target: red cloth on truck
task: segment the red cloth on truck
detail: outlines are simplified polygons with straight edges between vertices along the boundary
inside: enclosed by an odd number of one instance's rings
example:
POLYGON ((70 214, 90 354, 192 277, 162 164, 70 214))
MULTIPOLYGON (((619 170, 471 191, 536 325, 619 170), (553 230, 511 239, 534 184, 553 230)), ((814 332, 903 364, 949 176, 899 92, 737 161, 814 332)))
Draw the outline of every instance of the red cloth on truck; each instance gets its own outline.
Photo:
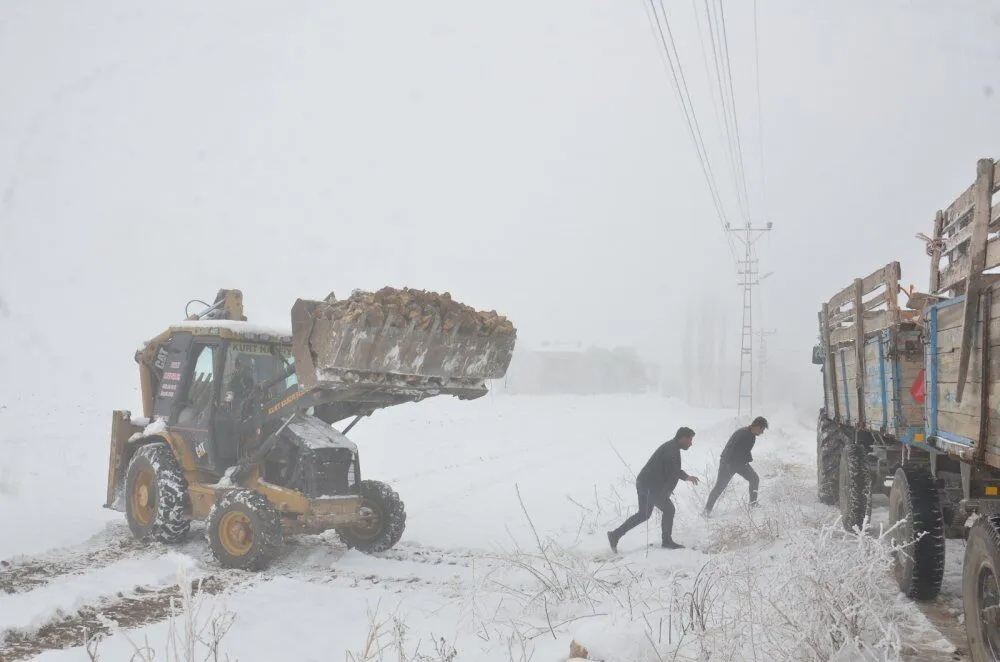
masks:
POLYGON ((910 392, 915 401, 922 404, 924 401, 925 392, 924 385, 924 377, 925 373, 924 369, 921 369, 914 382, 911 387, 910 392))

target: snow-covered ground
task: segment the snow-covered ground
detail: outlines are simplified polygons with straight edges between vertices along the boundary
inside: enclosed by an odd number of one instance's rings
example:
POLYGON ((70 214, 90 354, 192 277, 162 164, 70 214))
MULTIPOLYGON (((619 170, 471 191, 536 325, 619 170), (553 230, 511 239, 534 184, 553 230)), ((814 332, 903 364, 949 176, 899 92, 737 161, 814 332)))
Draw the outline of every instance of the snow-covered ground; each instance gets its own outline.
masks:
MULTIPOLYGON (((181 575, 206 581, 198 624, 213 623, 210 610, 235 617, 220 649, 238 660, 424 659, 566 661, 574 639, 594 660, 795 659, 861 659, 857 650, 869 645, 880 660, 911 654, 920 659, 962 659, 917 607, 900 597, 888 575, 884 550, 873 537, 853 538, 836 528, 837 509, 820 505, 815 498, 814 413, 785 410, 767 412, 773 425, 755 448, 755 465, 762 479, 759 510, 746 510, 746 483, 736 477, 709 520, 698 515, 713 482, 716 457, 736 424, 730 411, 701 410, 661 397, 519 397, 490 395, 473 403, 441 398, 376 414, 353 429, 366 476, 391 482, 407 504, 407 531, 396 549, 374 557, 343 549, 332 535, 293 539, 275 566, 256 574, 220 570, 201 534, 172 548, 131 541, 122 514, 103 510, 110 412, 83 409, 42 430, 12 407, 0 412, 2 456, 11 460, 0 473, 0 615, 1 659, 88 660, 83 630, 108 629, 107 617, 123 626, 99 644, 100 660, 128 659, 148 642, 162 660, 171 634, 170 603, 181 575), (658 515, 626 536, 612 556, 605 534, 636 508, 632 477, 654 448, 683 424, 697 430, 694 446, 682 455, 686 470, 702 478, 699 486, 681 483, 676 490, 675 538, 688 548, 669 552, 658 547, 658 515)), ((944 613, 954 606, 958 548, 950 547, 949 577, 938 607, 944 613)))

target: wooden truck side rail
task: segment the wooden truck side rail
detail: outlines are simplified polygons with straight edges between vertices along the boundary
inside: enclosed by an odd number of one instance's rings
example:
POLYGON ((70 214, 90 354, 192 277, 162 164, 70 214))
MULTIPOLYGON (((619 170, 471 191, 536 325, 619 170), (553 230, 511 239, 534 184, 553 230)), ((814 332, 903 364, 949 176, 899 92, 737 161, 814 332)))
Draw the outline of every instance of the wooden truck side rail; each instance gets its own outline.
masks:
POLYGON ((819 317, 825 380, 827 415, 838 422, 862 429, 880 430, 907 439, 922 437, 923 409, 903 397, 922 366, 918 331, 915 325, 909 323, 911 312, 900 310, 897 300, 901 275, 899 262, 892 262, 863 278, 855 279, 852 285, 839 292, 823 305, 819 317))
POLYGON ((868 333, 873 333, 889 327, 900 321, 900 311, 897 300, 901 275, 899 262, 892 262, 861 279, 855 279, 854 283, 835 295, 824 305, 825 325, 829 332, 830 344, 835 346, 854 341, 868 333), (858 308, 862 310, 861 325, 856 325, 858 308), (864 298, 878 291, 876 296, 868 300, 864 298))
POLYGON ((1000 161, 981 159, 978 165, 976 181, 945 210, 936 212, 931 270, 931 292, 935 294, 950 294, 957 296, 965 293, 975 253, 982 253, 984 261, 978 272, 1000 266, 1000 244, 995 237, 988 237, 989 233, 1000 231, 1000 204, 991 204, 993 195, 1000 190, 1000 161), (984 224, 988 232, 982 233, 984 224))
POLYGON ((956 401, 961 402, 968 376, 969 362, 973 344, 973 333, 979 311, 981 294, 999 277, 983 273, 1000 265, 1000 237, 990 235, 1000 230, 1000 203, 993 204, 994 195, 1000 190, 1000 162, 987 158, 977 163, 977 179, 946 210, 937 212, 931 251, 931 293, 937 295, 964 296, 956 387, 956 401))

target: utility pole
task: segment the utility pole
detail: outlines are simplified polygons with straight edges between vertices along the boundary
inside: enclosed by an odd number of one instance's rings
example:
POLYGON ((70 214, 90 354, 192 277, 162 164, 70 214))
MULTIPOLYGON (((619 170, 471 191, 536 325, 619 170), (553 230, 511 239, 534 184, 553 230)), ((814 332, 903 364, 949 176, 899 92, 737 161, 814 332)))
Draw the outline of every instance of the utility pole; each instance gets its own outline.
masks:
POLYGON ((759 263, 754 250, 755 243, 766 233, 771 231, 772 223, 768 222, 765 227, 754 227, 748 222, 743 228, 734 228, 727 225, 727 231, 735 235, 744 247, 744 259, 737 263, 737 271, 740 277, 739 285, 743 288, 743 302, 741 344, 740 377, 738 408, 738 416, 742 420, 753 415, 753 344, 752 301, 753 287, 758 286, 761 279, 758 267, 759 263))
POLYGON ((763 402, 763 396, 764 392, 763 388, 764 376, 766 371, 767 361, 767 346, 766 341, 767 337, 776 334, 776 330, 773 329, 765 331, 763 330, 756 332, 759 339, 759 355, 758 364, 757 387, 758 391, 761 395, 760 401, 763 402))

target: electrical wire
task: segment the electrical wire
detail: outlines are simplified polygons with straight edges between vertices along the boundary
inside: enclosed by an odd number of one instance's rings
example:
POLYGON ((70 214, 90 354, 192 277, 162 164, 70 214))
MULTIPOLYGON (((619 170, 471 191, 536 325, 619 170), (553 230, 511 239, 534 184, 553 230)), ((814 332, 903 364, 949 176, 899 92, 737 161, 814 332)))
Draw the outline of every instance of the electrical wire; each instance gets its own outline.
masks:
POLYGON ((769 215, 767 210, 766 197, 766 173, 764 163, 764 146, 762 122, 761 92, 760 89, 760 65, 759 52, 758 23, 757 0, 753 0, 753 20, 755 75, 757 99, 757 108, 759 151, 761 178, 760 188, 762 209, 765 222, 769 220, 769 215))
POLYGON ((704 0, 706 17, 712 42, 717 84, 722 99, 725 120, 724 127, 733 164, 733 177, 736 193, 742 204, 743 218, 746 224, 751 224, 751 213, 749 195, 743 156, 742 138, 739 126, 728 44, 728 31, 726 27, 725 14, 721 2, 709 5, 708 0, 704 0))
POLYGON ((722 41, 726 74, 730 96, 730 105, 735 133, 740 180, 745 198, 748 223, 750 214, 749 201, 749 188, 747 184, 741 135, 739 125, 731 68, 731 60, 729 54, 727 30, 724 9, 722 0, 718 0, 722 31, 722 41))
POLYGON ((704 0, 705 13, 712 52, 716 83, 722 106, 723 121, 722 126, 728 152, 728 156, 736 194, 744 222, 749 223, 749 213, 747 204, 742 195, 742 188, 740 184, 739 170, 737 166, 737 150, 735 142, 734 132, 731 125, 732 108, 726 92, 724 69, 721 63, 721 36, 717 35, 717 27, 718 19, 713 19, 713 14, 708 0, 704 0))
POLYGON ((738 259, 728 230, 730 226, 718 188, 718 184, 704 145, 703 136, 684 73, 665 9, 660 1, 663 18, 662 25, 653 0, 649 0, 649 6, 646 10, 654 36, 662 47, 660 53, 671 79, 683 112, 689 135, 695 147, 698 158, 715 207, 718 219, 727 237, 727 244, 734 260, 738 259))
MULTIPOLYGON (((712 75, 709 68, 706 44, 699 16, 698 5, 698 0, 692 0, 692 7, 701 50, 702 62, 706 80, 712 81, 712 75)), ((710 85, 710 93, 714 114, 716 121, 725 134, 727 128, 726 121, 720 111, 719 105, 720 103, 710 85)), ((732 177, 736 180, 736 172, 732 149, 726 149, 725 152, 732 177)), ((720 89, 720 100, 721 98, 721 87, 720 89)))

